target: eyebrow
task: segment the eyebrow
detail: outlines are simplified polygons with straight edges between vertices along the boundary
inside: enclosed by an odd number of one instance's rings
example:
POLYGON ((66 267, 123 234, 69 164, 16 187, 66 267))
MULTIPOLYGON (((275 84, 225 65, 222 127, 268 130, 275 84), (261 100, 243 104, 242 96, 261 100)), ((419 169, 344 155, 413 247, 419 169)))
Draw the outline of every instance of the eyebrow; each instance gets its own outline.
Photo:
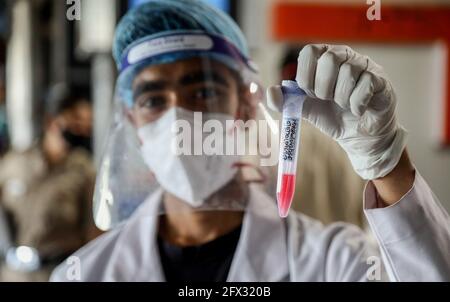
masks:
POLYGON ((167 82, 165 81, 144 81, 136 86, 133 90, 133 100, 135 100, 141 95, 148 92, 158 91, 161 90, 167 86, 167 82))
MULTIPOLYGON (((225 78, 216 72, 212 71, 207 73, 201 71, 197 71, 184 76, 178 81, 182 86, 186 86, 206 82, 213 82, 220 85, 224 86, 227 88, 229 87, 229 83, 227 82, 225 78)), ((137 85, 133 90, 133 100, 135 100, 141 95, 145 93, 159 91, 167 87, 168 83, 165 81, 159 80, 161 81, 145 81, 137 85)))
POLYGON ((185 86, 187 85, 196 84, 204 82, 213 82, 217 84, 225 86, 227 89, 229 86, 229 84, 223 76, 218 73, 214 71, 213 71, 206 73, 202 71, 196 71, 198 72, 194 72, 182 77, 179 82, 180 84, 185 86))

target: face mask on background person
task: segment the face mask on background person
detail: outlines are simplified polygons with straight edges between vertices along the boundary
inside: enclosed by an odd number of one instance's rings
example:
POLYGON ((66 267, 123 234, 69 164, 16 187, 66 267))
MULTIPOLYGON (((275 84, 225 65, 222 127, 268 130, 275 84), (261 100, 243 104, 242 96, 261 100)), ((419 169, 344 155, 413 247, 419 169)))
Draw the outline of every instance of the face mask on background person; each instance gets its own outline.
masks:
POLYGON ((8 129, 7 124, 6 107, 2 104, 0 104, 0 153, 6 149, 8 140, 8 129))
POLYGON ((90 136, 86 136, 78 135, 66 130, 65 129, 62 133, 62 134, 65 140, 69 145, 71 149, 80 148, 82 148, 89 152, 92 152, 92 139, 90 136))
MULTIPOLYGON (((170 109, 156 121, 148 124, 138 129, 138 135, 142 143, 141 152, 145 162, 154 174, 163 189, 181 199, 194 207, 202 206, 208 197, 228 183, 235 175, 238 169, 234 166, 238 161, 239 157, 235 155, 206 155, 203 149, 201 155, 176 154, 173 143, 176 135, 173 128, 177 121, 186 122, 195 133, 190 138, 198 137, 203 134, 197 132, 202 130, 194 119, 194 112, 177 107, 170 109)), ((223 132, 216 135, 222 135, 223 143, 233 131, 228 131, 225 126, 227 120, 233 120, 232 116, 226 114, 212 113, 202 113, 204 120, 214 119, 222 125, 223 132)), ((191 140, 190 145, 194 146, 195 142, 191 140)), ((224 148, 217 148, 223 151, 224 148)))

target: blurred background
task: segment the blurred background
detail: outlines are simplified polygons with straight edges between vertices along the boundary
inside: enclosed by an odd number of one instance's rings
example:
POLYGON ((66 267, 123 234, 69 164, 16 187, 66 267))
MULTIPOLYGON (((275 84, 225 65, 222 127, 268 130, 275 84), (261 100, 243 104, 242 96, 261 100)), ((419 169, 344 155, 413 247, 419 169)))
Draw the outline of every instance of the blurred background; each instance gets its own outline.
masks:
MULTIPOLYGON (((91 219, 91 202, 96 170, 107 135, 113 101, 116 70, 110 53, 115 25, 126 11, 144 0, 0 0, 0 281, 44 281, 55 266, 74 251, 100 234, 91 219)), ((450 211, 450 66, 448 55, 450 44, 450 0, 382 0, 380 20, 368 20, 368 10, 379 1, 351 0, 342 1, 262 0, 204 0, 229 14, 241 27, 247 39, 254 60, 259 65, 261 84, 266 86, 294 78, 298 51, 307 43, 333 43, 346 44, 382 65, 396 88, 399 120, 409 132, 408 148, 412 159, 446 209, 450 211)), ((352 170, 343 152, 331 141, 310 126, 304 123, 295 208, 326 223, 342 220, 364 226, 362 215, 362 194, 364 183, 352 170)))

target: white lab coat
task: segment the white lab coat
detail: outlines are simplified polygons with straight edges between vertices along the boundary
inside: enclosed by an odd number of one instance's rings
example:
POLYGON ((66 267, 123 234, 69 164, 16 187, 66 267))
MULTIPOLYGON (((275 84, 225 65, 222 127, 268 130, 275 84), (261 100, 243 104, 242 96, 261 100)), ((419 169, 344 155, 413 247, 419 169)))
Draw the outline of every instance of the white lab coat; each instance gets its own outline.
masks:
MULTIPOLYGON (((241 234, 228 276, 228 281, 368 281, 367 273, 376 278, 376 269, 378 252, 380 249, 385 270, 390 280, 401 281, 450 281, 450 218, 417 171, 413 188, 396 204, 386 208, 375 208, 376 192, 373 185, 369 182, 365 190, 364 210, 370 226, 378 242, 379 249, 373 247, 365 234, 355 226, 344 223, 337 223, 326 226, 305 216, 291 211, 287 219, 280 219, 273 199, 255 187, 251 188, 249 210, 245 213, 241 234)), ((100 281, 165 281, 160 261, 156 239, 157 219, 153 214, 161 198, 160 191, 142 204, 129 220, 90 243, 75 253, 70 262, 62 263, 53 273, 51 281, 100 281), (78 268, 72 267, 79 264, 78 268)))

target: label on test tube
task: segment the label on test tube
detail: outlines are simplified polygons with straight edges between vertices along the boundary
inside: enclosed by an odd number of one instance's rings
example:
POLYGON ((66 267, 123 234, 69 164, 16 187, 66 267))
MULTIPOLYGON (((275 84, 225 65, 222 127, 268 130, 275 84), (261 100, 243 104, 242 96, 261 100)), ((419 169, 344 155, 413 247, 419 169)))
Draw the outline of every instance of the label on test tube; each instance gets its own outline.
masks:
POLYGON ((297 137, 300 127, 300 120, 296 118, 283 118, 282 135, 283 135, 282 140, 283 142, 281 152, 282 150, 282 157, 284 161, 294 161, 296 153, 296 148, 298 144, 297 137))
POLYGON ((299 88, 296 82, 292 81, 282 81, 283 102, 282 117, 282 127, 280 141, 280 148, 278 168, 277 191, 277 196, 278 208, 280 217, 287 217, 295 191, 295 183, 300 140, 301 122, 302 112, 304 100, 306 96, 305 92, 299 88))

